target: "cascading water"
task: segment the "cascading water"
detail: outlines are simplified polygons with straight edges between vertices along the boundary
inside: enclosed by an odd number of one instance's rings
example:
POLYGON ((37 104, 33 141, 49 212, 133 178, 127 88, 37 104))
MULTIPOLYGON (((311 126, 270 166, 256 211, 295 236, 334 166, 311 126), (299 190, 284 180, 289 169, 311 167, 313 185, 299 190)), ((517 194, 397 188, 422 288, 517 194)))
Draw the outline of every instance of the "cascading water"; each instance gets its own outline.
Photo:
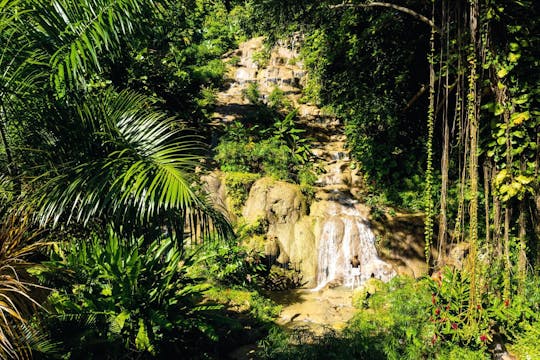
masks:
POLYGON ((338 150, 328 151, 330 160, 325 167, 327 172, 318 179, 318 184, 329 196, 326 202, 326 210, 318 245, 318 261, 317 284, 316 290, 320 289, 331 283, 347 286, 353 285, 354 276, 351 261, 356 255, 360 262, 360 278, 356 280, 361 284, 371 277, 375 277, 384 281, 388 281, 396 274, 392 267, 378 257, 375 245, 375 236, 371 230, 368 221, 361 214, 357 207, 358 203, 350 194, 348 190, 349 184, 343 170, 349 169, 350 159, 347 153, 341 149, 342 144, 334 145, 338 150))
POLYGON ((336 281, 345 286, 352 286, 353 280, 351 260, 356 255, 360 261, 360 284, 372 277, 386 281, 390 280, 395 274, 394 270, 377 256, 377 251, 375 247, 375 237, 367 222, 358 212, 355 207, 342 209, 346 210, 325 221, 319 242, 317 290, 331 282, 336 281))
POLYGON ((379 258, 375 246, 375 237, 368 223, 354 206, 348 206, 335 202, 336 213, 324 222, 318 250, 318 263, 317 290, 334 281, 345 286, 352 286, 353 280, 351 260, 356 255, 360 261, 360 285, 371 276, 388 282, 395 274, 394 270, 386 263, 379 258))
MULTIPOLYGON (((359 210, 361 206, 355 199, 363 189, 361 174, 354 166, 345 145, 346 137, 339 120, 323 113, 315 104, 303 104, 302 86, 307 83, 307 73, 299 59, 299 46, 301 35, 291 37, 290 43, 273 48, 267 63, 260 65, 255 56, 263 47, 263 38, 255 38, 244 43, 231 55, 239 59, 229 73, 229 87, 217 95, 218 101, 215 115, 216 125, 253 115, 250 100, 244 95, 251 84, 257 84, 261 102, 267 102, 277 85, 287 98, 298 110, 299 122, 313 138, 312 151, 317 161, 316 168, 325 168, 315 185, 316 191, 315 198, 310 207, 309 215, 301 215, 297 223, 288 223, 277 217, 269 227, 267 239, 274 239, 282 260, 300 268, 310 285, 319 289, 329 284, 352 285, 351 260, 356 254, 360 261, 360 283, 372 275, 383 280, 389 280, 395 273, 391 266, 378 258, 375 246, 375 238, 366 219, 359 210)), ((266 213, 273 214, 274 209, 266 209, 266 213)), ((281 203, 276 208, 284 208, 281 203)))

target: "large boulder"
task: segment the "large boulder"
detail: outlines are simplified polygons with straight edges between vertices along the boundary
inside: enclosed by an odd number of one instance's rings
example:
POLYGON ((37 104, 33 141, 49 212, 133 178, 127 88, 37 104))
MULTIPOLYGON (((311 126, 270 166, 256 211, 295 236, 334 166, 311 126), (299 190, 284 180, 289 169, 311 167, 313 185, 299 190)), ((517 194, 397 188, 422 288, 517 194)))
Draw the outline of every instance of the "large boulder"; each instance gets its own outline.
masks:
POLYGON ((251 188, 249 196, 243 209, 242 214, 248 223, 254 222, 261 218, 267 219, 270 226, 275 225, 284 225, 293 224, 301 218, 306 212, 306 201, 298 185, 275 180, 265 177, 256 181, 251 188))
POLYGON ((304 281, 308 287, 312 287, 316 286, 317 278, 318 252, 315 233, 313 232, 315 219, 308 216, 304 216, 294 225, 294 236, 289 244, 284 244, 290 255, 290 261, 293 266, 301 271, 304 281))
POLYGON ((309 286, 316 286, 317 262, 317 246, 315 233, 316 221, 313 217, 307 216, 306 211, 307 207, 305 198, 298 185, 277 181, 270 178, 261 178, 255 182, 251 188, 250 193, 242 212, 244 218, 248 224, 264 219, 268 224, 268 230, 266 236, 266 255, 276 259, 277 263, 300 270, 303 276, 303 280, 309 286))

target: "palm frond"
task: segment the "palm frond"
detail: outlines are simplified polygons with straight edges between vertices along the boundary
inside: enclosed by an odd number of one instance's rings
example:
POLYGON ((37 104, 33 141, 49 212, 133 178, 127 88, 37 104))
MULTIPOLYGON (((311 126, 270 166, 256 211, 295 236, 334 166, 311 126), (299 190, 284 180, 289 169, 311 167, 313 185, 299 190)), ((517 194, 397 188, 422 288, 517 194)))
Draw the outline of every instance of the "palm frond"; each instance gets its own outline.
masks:
POLYGON ((10 214, 2 218, 2 224, 0 228, 0 275, 0 358, 21 359, 31 358, 30 344, 26 341, 25 332, 28 321, 36 308, 40 306, 32 296, 32 292, 37 286, 24 279, 27 277, 26 268, 30 265, 25 258, 43 245, 34 239, 39 233, 31 231, 29 217, 19 212, 10 214))
POLYGON ((15 21, 20 14, 18 7, 20 3, 20 0, 0 0, 0 33, 4 32, 6 28, 10 27, 15 21))
MULTIPOLYGON (((116 93, 110 90, 97 97, 87 97, 76 108, 76 122, 80 128, 72 130, 86 135, 87 140, 75 151, 73 147, 60 152, 67 153, 72 150, 74 155, 37 179, 35 183, 44 182, 36 191, 34 203, 42 225, 50 221, 54 224, 75 222, 86 224, 92 219, 102 217, 127 229, 147 224, 172 224, 182 239, 185 222, 181 218, 188 218, 205 224, 211 218, 225 230, 225 222, 218 214, 214 215, 202 196, 194 188, 193 170, 200 162, 203 145, 196 136, 179 132, 177 121, 152 108, 145 97, 130 91, 116 93), (166 220, 165 223, 156 220, 166 220)), ((59 142, 57 146, 66 146, 59 142)))
POLYGON ((60 351, 60 345, 50 340, 48 335, 40 328, 33 324, 31 326, 23 325, 22 324, 20 332, 23 338, 23 342, 27 344, 32 354, 40 354, 46 358, 60 358, 61 354, 60 351))
POLYGON ((42 46, 51 54, 49 64, 52 71, 50 79, 60 97, 64 95, 67 89, 83 87, 88 74, 93 71, 101 71, 100 55, 106 52, 111 53, 119 49, 121 37, 132 33, 137 24, 137 16, 153 5, 153 0, 81 0, 77 1, 65 0, 34 0, 33 5, 33 18, 36 25, 34 35, 42 46))

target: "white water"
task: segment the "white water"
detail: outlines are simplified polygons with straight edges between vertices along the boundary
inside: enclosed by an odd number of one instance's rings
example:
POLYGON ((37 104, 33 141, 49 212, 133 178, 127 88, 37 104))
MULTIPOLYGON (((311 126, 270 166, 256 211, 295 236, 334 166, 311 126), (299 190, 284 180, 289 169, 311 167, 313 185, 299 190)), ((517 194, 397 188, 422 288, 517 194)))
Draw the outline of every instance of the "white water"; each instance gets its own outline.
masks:
MULTIPOLYGON (((329 213, 330 217, 324 222, 318 248, 318 273, 316 290, 320 289, 329 283, 335 281, 344 286, 351 286, 353 282, 352 267, 350 262, 356 254, 360 262, 360 285, 372 276, 387 282, 395 275, 395 271, 386 263, 379 258, 375 246, 375 237, 369 226, 367 220, 363 218, 353 204, 345 204, 335 201, 329 213)), ((358 285, 358 280, 354 285, 358 285)))
POLYGON ((319 237, 318 252, 318 262, 317 285, 316 290, 320 289, 330 283, 334 283, 345 286, 353 286, 353 280, 351 260, 356 255, 360 261, 360 279, 356 279, 354 285, 360 285, 371 277, 387 281, 397 274, 390 265, 379 258, 375 245, 375 236, 371 230, 369 223, 357 209, 357 202, 347 191, 343 191, 333 188, 337 185, 345 185, 343 170, 347 168, 350 161, 348 154, 343 151, 329 151, 331 160, 326 167, 326 173, 321 175, 317 181, 318 185, 327 189, 332 196, 327 206, 321 233, 319 237))
MULTIPOLYGON (((235 54, 240 60, 232 76, 230 88, 218 95, 222 111, 230 105, 247 104, 248 100, 243 95, 244 91, 250 83, 258 84, 261 97, 265 102, 276 85, 284 86, 283 90, 291 93, 286 96, 299 108, 299 115, 309 120, 309 124, 314 125, 313 129, 323 128, 329 136, 320 142, 318 146, 313 146, 313 154, 326 171, 316 181, 316 186, 323 195, 315 201, 322 202, 323 206, 319 203, 315 204, 317 222, 320 233, 315 235, 318 246, 316 255, 309 247, 309 255, 311 260, 316 256, 318 272, 316 279, 318 289, 335 282, 348 287, 352 282, 350 259, 357 254, 361 262, 361 283, 372 275, 383 280, 388 280, 395 274, 391 266, 378 258, 375 246, 375 237, 371 230, 367 221, 356 208, 357 202, 351 194, 357 194, 359 189, 358 175, 352 174, 352 161, 345 145, 346 138, 339 120, 321 115, 320 109, 316 105, 300 104, 301 86, 307 73, 297 61, 298 55, 297 44, 301 41, 301 37, 293 37, 289 45, 280 47, 278 53, 272 52, 268 66, 263 68, 253 60, 254 53, 260 51, 263 45, 262 38, 253 39, 243 44, 235 54)), ((224 122, 236 118, 238 114, 229 115, 225 109, 221 118, 224 122)), ((309 274, 313 274, 313 270, 310 266, 309 274)))

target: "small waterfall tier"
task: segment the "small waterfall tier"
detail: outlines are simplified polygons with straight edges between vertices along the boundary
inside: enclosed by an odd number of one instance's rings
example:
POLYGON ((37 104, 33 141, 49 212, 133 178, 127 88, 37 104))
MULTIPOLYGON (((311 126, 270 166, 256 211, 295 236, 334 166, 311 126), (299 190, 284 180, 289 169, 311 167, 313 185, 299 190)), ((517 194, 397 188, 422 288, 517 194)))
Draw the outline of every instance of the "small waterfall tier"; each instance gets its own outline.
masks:
POLYGON ((352 286, 355 280, 355 285, 360 285, 372 276, 387 282, 396 274, 392 267, 378 257, 375 245, 375 236, 371 230, 368 222, 357 209, 353 200, 346 202, 332 201, 327 211, 328 217, 323 223, 319 240, 318 255, 317 290, 331 283, 336 283, 346 286, 352 286), (360 262, 360 278, 354 279, 353 268, 350 261, 356 256, 360 262))
POLYGON ((358 176, 351 169, 351 160, 348 152, 345 148, 345 143, 340 136, 336 134, 314 152, 324 165, 325 171, 316 182, 319 188, 318 196, 324 210, 318 212, 323 214, 318 243, 317 290, 329 284, 349 286, 360 285, 371 277, 386 281, 397 275, 392 266, 380 259, 375 246, 375 236, 371 229, 368 221, 358 209, 359 203, 352 194, 358 185, 358 176), (354 273, 351 262, 356 255, 360 263, 360 275, 354 273))

